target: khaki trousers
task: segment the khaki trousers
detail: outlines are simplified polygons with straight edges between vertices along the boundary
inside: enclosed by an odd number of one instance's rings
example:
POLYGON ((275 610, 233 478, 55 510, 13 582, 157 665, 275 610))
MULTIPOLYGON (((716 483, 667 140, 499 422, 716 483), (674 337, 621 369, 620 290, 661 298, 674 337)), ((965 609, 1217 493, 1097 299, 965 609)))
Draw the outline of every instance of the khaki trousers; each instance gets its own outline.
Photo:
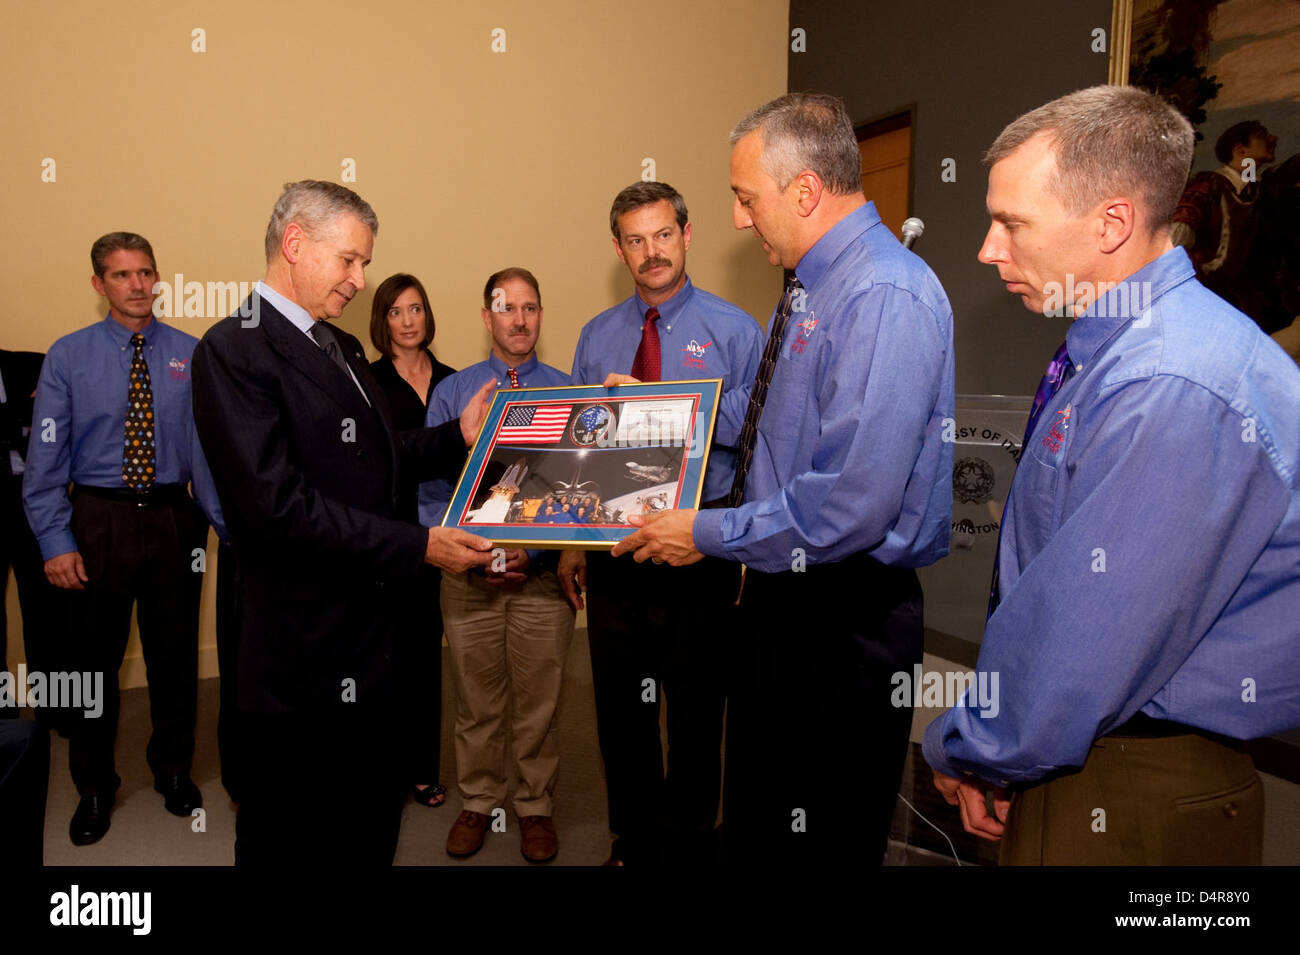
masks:
POLYGON ((999 865, 1257 865, 1261 863, 1264 801, 1262 785, 1249 756, 1236 744, 1191 734, 1163 738, 1103 737, 1095 742, 1082 770, 1018 792, 1013 798, 1000 851, 999 865))
POLYGON ((478 574, 443 574, 441 589, 443 621, 458 698, 455 740, 458 785, 465 809, 487 814, 505 802, 508 780, 505 747, 505 720, 509 707, 514 766, 519 781, 512 805, 519 816, 553 815, 553 793, 558 773, 556 718, 564 662, 573 636, 574 612, 564 598, 554 572, 536 573, 520 584, 494 585, 478 574))

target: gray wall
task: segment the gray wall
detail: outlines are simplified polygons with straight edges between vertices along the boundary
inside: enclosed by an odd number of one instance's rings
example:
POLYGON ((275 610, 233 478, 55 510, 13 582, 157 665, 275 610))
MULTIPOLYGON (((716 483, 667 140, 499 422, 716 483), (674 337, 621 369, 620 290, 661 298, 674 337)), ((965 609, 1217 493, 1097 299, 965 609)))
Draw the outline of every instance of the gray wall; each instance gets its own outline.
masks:
POLYGON ((1066 92, 1107 81, 1107 55, 1090 51, 1095 27, 1109 31, 1111 0, 996 0, 990 3, 932 0, 893 3, 844 0, 790 0, 790 27, 806 30, 807 52, 789 54, 789 91, 825 91, 843 97, 856 125, 913 106, 913 214, 923 218, 928 229, 915 248, 939 275, 952 303, 955 320, 957 392, 1031 395, 1048 360, 1063 337, 1069 321, 1033 315, 1003 289, 993 267, 979 264, 975 257, 988 226, 984 203, 987 176, 979 158, 1004 125, 1021 113, 1066 92), (947 156, 956 160, 956 182, 941 182, 941 164, 947 156))

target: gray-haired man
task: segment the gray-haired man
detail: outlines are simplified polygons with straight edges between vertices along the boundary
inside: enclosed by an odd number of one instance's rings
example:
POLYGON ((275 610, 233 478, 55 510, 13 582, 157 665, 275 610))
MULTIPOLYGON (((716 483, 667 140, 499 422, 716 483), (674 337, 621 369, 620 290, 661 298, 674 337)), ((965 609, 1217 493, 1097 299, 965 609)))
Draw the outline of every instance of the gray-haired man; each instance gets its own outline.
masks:
POLYGON ((395 641, 417 636, 398 632, 424 561, 457 573, 490 562, 489 541, 452 529, 422 527, 398 519, 399 469, 413 466, 421 477, 457 475, 484 411, 485 386, 458 419, 437 428, 397 435, 382 389, 372 377, 359 341, 329 323, 362 288, 378 222, 369 204, 343 186, 309 180, 289 185, 275 206, 267 232, 267 275, 240 311, 212 327, 194 352, 194 413, 240 570, 239 699, 248 747, 236 845, 237 863, 389 863, 395 850, 403 789, 401 761, 393 751, 392 651, 395 641))

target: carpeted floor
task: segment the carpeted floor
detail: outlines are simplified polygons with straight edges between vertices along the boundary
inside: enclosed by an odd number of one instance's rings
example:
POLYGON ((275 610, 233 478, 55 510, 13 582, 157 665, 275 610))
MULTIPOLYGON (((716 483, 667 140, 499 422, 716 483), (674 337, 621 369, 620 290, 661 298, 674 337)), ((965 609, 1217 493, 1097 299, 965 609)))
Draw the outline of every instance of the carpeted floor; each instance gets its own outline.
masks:
MULTIPOLYGON (((66 829, 78 799, 68 771, 68 741, 55 735, 51 740, 51 778, 46 817, 45 858, 46 865, 229 865, 233 863, 235 809, 220 782, 216 737, 218 680, 201 680, 193 778, 204 795, 204 832, 192 831, 197 822, 172 816, 164 810, 161 796, 154 792, 144 753, 149 733, 147 690, 136 689, 123 692, 117 751, 117 771, 122 781, 108 834, 97 844, 78 848, 69 841, 66 829)), ((603 773, 596 738, 590 666, 585 630, 578 630, 567 662, 559 718, 561 761, 555 818, 561 850, 552 865, 598 865, 608 856, 609 844, 603 773)), ((453 859, 445 853, 446 836, 460 809, 454 780, 454 753, 451 736, 456 703, 444 646, 441 779, 448 789, 447 803, 434 810, 407 800, 396 863, 402 865, 529 866, 519 853, 518 823, 507 805, 505 833, 490 832, 481 851, 466 861, 453 859)), ((328 798, 328 793, 312 793, 304 798, 328 798)))
MULTIPOLYGON (((108 834, 97 845, 73 847, 66 832, 78 799, 68 771, 68 741, 55 735, 51 740, 51 775, 46 817, 45 856, 46 865, 174 865, 225 866, 233 863, 235 809, 220 783, 216 738, 218 680, 200 681, 194 779, 205 797, 202 831, 194 831, 199 822, 166 814, 160 796, 154 792, 144 753, 149 731, 147 690, 124 691, 117 749, 117 770, 123 781, 108 834)), ((561 764, 555 816, 561 850, 552 865, 596 866, 607 857, 610 843, 603 772, 597 744, 590 663, 585 629, 577 629, 567 663, 559 717, 561 764)), ((918 744, 925 726, 941 711, 917 707, 912 730, 913 745, 903 777, 902 794, 928 822, 924 821, 899 800, 886 862, 893 865, 952 865, 954 848, 963 864, 996 865, 996 847, 963 832, 955 809, 944 804, 933 787, 918 744)), ((520 854, 518 824, 507 804, 505 833, 489 832, 483 849, 468 860, 455 860, 445 853, 446 836, 460 809, 454 779, 454 753, 451 737, 456 701, 444 650, 441 779, 449 790, 446 805, 433 810, 407 800, 396 863, 400 865, 529 866, 520 854)), ((1262 773, 1266 795, 1264 865, 1300 865, 1300 786, 1262 773)), ((936 670, 955 665, 927 653, 924 669, 936 670)), ((328 793, 304 793, 304 798, 328 798, 328 793)))

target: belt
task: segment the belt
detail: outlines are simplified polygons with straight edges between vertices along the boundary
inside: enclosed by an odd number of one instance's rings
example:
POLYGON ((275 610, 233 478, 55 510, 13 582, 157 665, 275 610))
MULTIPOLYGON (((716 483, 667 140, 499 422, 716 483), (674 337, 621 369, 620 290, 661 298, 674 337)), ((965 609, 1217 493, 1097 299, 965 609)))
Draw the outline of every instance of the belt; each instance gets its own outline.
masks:
POLYGON ((1239 751, 1245 751, 1245 742, 1185 724, 1151 717, 1139 712, 1128 721, 1104 735, 1110 737, 1158 739, 1189 735, 1195 735, 1239 751))
POLYGON ((136 490, 124 487, 118 488, 109 488, 78 484, 73 486, 72 497, 83 494, 120 503, 129 503, 141 507, 188 502, 191 500, 186 484, 170 484, 154 485, 146 489, 136 490))

